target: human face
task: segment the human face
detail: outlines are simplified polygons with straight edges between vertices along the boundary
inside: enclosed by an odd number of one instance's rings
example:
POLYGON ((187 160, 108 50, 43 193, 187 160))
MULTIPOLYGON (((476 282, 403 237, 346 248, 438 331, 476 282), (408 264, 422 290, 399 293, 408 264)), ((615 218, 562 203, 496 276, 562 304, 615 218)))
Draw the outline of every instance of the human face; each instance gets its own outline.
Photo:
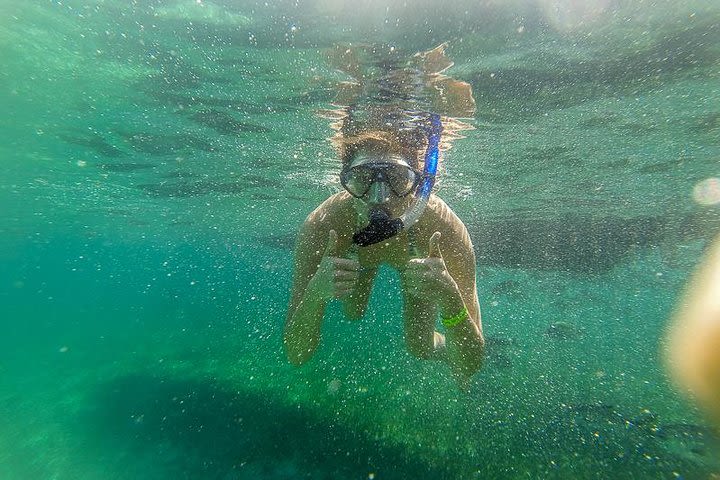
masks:
POLYGON ((421 179, 421 174, 410 167, 406 159, 399 155, 385 154, 380 154, 373 152, 360 152, 354 158, 350 165, 344 169, 341 175, 341 182, 346 189, 354 198, 354 205, 360 224, 369 220, 371 210, 382 209, 392 217, 399 217, 406 211, 412 200, 414 192, 421 179), (354 179, 364 181, 353 184, 354 179), (349 191, 353 190, 355 194, 349 191))

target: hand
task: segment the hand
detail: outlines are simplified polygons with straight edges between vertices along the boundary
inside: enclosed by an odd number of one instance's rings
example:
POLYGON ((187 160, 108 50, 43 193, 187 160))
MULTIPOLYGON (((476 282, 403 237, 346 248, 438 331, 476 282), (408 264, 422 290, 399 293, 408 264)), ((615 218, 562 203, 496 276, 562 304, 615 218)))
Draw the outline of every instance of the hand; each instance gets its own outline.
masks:
POLYGON ((445 305, 454 295, 459 297, 457 284, 447 270, 439 245, 441 233, 436 231, 431 237, 427 258, 415 258, 408 261, 407 267, 404 273, 407 292, 410 296, 425 298, 436 298, 441 305, 445 305))
POLYGON ((334 298, 339 299, 345 298, 351 294, 355 287, 359 277, 360 266, 358 261, 337 257, 337 234, 335 230, 330 230, 328 237, 328 242, 317 271, 310 282, 322 300, 328 301, 334 298))

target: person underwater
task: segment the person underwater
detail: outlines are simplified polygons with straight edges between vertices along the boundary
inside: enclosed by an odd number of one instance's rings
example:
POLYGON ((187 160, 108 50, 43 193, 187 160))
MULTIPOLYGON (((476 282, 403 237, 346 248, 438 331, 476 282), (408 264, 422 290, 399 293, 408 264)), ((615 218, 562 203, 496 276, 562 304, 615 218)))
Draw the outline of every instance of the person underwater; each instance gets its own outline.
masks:
POLYGON ((308 215, 300 229, 295 252, 294 275, 284 333, 284 347, 291 364, 300 365, 310 360, 320 344, 324 313, 331 299, 340 299, 346 317, 355 321, 363 317, 379 265, 386 264, 399 272, 403 303, 404 338, 408 351, 416 358, 445 361, 457 379, 468 379, 483 365, 484 341, 476 282, 476 266, 474 250, 466 226, 444 201, 432 192, 440 159, 444 122, 440 115, 422 110, 408 110, 397 104, 386 102, 376 107, 346 109, 334 140, 342 165, 339 177, 343 190, 331 196, 308 215), (437 329, 439 317, 443 332, 437 329))

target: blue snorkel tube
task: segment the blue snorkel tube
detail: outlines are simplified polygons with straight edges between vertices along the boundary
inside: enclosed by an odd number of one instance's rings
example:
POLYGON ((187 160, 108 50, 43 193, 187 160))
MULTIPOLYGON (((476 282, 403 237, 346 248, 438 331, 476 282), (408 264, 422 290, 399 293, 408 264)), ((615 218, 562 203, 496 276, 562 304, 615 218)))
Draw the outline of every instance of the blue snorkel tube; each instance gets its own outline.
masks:
POLYGON ((406 212, 398 218, 392 219, 384 209, 377 209, 370 212, 370 221, 367 227, 353 235, 353 242, 361 246, 368 246, 390 238, 409 228, 417 222, 426 207, 434 185, 439 161, 439 145, 442 132, 442 126, 439 114, 430 113, 428 125, 424 127, 428 143, 424 158, 424 167, 422 179, 415 192, 415 200, 406 212))
POLYGON ((415 194, 415 201, 408 211, 403 214, 400 218, 403 224, 403 228, 407 229, 416 223, 425 208, 427 204, 434 185, 439 161, 439 145, 442 132, 442 126, 439 115, 435 114, 430 114, 429 125, 425 128, 428 140, 428 145, 425 153, 424 164, 423 178, 415 194))

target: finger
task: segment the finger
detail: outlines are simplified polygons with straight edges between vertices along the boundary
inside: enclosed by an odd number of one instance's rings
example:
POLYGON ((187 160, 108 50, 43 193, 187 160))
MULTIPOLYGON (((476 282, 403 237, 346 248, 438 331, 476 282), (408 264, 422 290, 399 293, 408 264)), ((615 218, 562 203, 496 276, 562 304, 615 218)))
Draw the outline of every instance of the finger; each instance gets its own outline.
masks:
POLYGON ((340 269, 348 271, 360 271, 360 265, 358 261, 350 259, 340 258, 334 258, 334 265, 336 269, 340 269))
POLYGON ((420 259, 410 259, 406 264, 406 270, 415 271, 423 270, 427 268, 426 265, 426 259, 422 258, 420 259))
POLYGON ((431 258, 427 258, 423 264, 426 271, 442 271, 446 269, 444 261, 441 257, 433 257, 431 258))
POLYGON ((441 237, 441 232, 435 231, 431 237, 429 243, 428 258, 443 258, 440 250, 439 242, 441 237))
POLYGON ((437 262, 428 261, 431 259, 420 259, 420 261, 414 262, 407 262, 405 271, 411 276, 420 277, 432 272, 438 270, 437 262))
POLYGON ((342 290, 351 290, 355 288, 356 282, 348 281, 338 281, 340 282, 335 282, 335 291, 342 290))
POLYGON ((336 283, 335 284, 335 291, 352 291, 355 287, 356 286, 356 282, 338 282, 336 283))
POLYGON ((328 237, 328 241, 324 255, 326 257, 332 257, 336 256, 337 248, 337 234, 335 230, 330 230, 328 237))
POLYGON ((334 279, 337 281, 357 281, 359 277, 359 273, 355 271, 336 270, 334 273, 334 279))

